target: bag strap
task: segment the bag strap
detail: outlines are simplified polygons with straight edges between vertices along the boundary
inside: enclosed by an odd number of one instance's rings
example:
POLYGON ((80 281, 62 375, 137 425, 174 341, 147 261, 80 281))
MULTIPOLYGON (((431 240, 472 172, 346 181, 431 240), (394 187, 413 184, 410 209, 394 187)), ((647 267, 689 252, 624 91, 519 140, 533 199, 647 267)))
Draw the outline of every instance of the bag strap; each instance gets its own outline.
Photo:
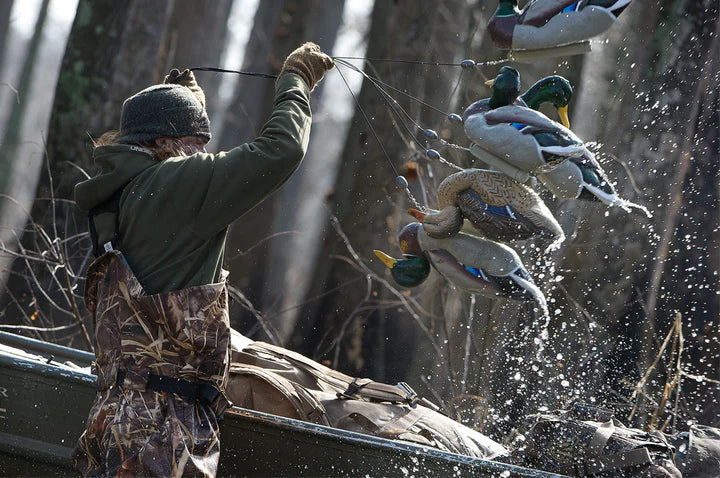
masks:
POLYGON ((111 198, 89 210, 88 215, 89 228, 93 249, 93 254, 96 258, 100 256, 100 249, 98 241, 98 236, 95 223, 95 216, 104 213, 115 213, 115 221, 113 237, 111 244, 117 250, 119 246, 119 218, 120 200, 125 189, 129 182, 123 185, 115 192, 111 198))
POLYGON ((587 449, 589 456, 593 457, 602 455, 603 450, 616 429, 612 420, 608 420, 596 428, 595 432, 588 445, 587 449))
POLYGON ((367 378, 354 378, 324 366, 302 355, 286 349, 262 342, 255 342, 245 347, 244 352, 254 351, 267 353, 284 359, 306 370, 319 380, 337 390, 341 390, 337 393, 338 398, 354 398, 359 397, 396 403, 406 403, 414 408, 420 400, 416 393, 406 384, 402 382, 397 386, 373 381, 367 378))
POLYGON ((399 429, 405 431, 409 431, 411 427, 417 423, 420 419, 430 411, 426 408, 416 408, 410 409, 407 413, 398 415, 380 428, 379 432, 386 432, 399 429))
POLYGON ((245 364, 241 364, 233 363, 230 368, 231 374, 253 376, 264 381, 284 396, 301 415, 307 420, 323 425, 330 426, 330 422, 327 418, 325 409, 321 402, 314 396, 301 387, 279 375, 261 367, 245 364))

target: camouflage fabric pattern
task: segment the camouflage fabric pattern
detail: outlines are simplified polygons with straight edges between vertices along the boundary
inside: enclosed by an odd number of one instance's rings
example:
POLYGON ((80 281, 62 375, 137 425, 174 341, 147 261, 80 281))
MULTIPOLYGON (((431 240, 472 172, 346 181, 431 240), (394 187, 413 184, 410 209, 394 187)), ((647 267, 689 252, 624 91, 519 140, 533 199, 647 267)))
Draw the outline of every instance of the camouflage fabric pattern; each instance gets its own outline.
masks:
POLYGON ((228 379, 230 344, 230 332, 225 283, 200 286, 147 296, 119 251, 111 251, 98 258, 88 269, 85 296, 86 305, 94 318, 98 383, 98 394, 89 414, 86 430, 76 446, 74 458, 76 468, 86 476, 215 476, 219 457, 219 438, 216 417, 229 405, 224 395, 211 405, 188 399, 176 394, 146 389, 149 373, 213 384, 224 392, 228 379), (118 370, 127 372, 121 387, 116 386, 118 370))

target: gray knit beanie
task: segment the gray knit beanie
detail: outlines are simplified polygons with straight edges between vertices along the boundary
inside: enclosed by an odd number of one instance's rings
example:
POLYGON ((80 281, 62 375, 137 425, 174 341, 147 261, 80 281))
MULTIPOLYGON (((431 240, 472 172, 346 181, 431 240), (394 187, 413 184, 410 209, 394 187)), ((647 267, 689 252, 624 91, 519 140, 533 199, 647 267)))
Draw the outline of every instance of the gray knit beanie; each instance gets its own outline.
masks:
POLYGON ((122 107, 119 143, 141 143, 164 137, 200 136, 210 142, 211 136, 209 119, 203 106, 194 93, 188 87, 177 84, 160 84, 145 89, 125 100, 122 107))

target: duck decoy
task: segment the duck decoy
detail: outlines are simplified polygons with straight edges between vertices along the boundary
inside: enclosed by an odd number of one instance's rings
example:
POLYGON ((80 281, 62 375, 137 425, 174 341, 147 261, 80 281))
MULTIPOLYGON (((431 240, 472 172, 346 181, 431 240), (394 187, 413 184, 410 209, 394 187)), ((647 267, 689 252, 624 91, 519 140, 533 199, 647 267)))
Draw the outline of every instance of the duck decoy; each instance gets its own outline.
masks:
POLYGON ((622 11, 630 4, 631 0, 532 0, 520 11, 517 0, 500 0, 497 9, 487 25, 493 43, 499 48, 520 51, 524 50, 535 51, 547 49, 544 56, 556 56, 562 54, 582 53, 589 50, 589 43, 583 51, 566 47, 581 43, 608 30, 616 20, 622 11))
MULTIPOLYGON (((537 175, 538 180, 557 197, 602 202, 608 205, 618 205, 622 207, 638 206, 621 199, 592 152, 588 151, 582 155, 571 158, 554 169, 537 175)), ((556 75, 541 79, 523 94, 519 96, 530 109, 538 110, 543 103, 551 103, 557 110, 563 124, 569 129, 568 105, 572 98, 573 92, 571 85, 565 78, 556 75)))
POLYGON ((520 86, 519 73, 514 68, 502 67, 495 79, 487 82, 492 88, 492 97, 477 101, 468 107, 463 114, 463 123, 466 134, 473 143, 470 147, 470 152, 477 158, 519 182, 527 182, 531 176, 550 171, 570 158, 590 154, 583 142, 569 129, 561 124, 551 120, 541 113, 525 106, 524 101, 518 99, 520 86))
POLYGON ((390 269, 393 279, 399 284, 406 287, 414 287, 421 284, 429 275, 431 266, 452 284, 466 291, 488 297, 503 297, 523 301, 535 301, 543 310, 547 310, 545 297, 526 270, 518 254, 511 247, 489 240, 461 232, 450 238, 438 239, 428 236, 420 223, 414 222, 404 227, 398 237, 400 247, 404 255, 402 259, 396 259, 378 250, 374 251, 378 258, 390 269))
POLYGON ((485 238, 495 241, 525 240, 536 236, 554 241, 561 241, 565 238, 561 227, 540 197, 530 188, 511 179, 502 173, 478 169, 467 169, 446 177, 439 186, 437 194, 439 211, 435 211, 425 214, 415 210, 410 210, 411 214, 422 223, 424 231, 432 238, 445 238, 453 236, 461 230, 465 219, 485 238))
POLYGON ((569 114, 568 115, 569 104, 572 98, 573 90, 569 81, 563 77, 558 75, 552 75, 539 80, 529 88, 526 92, 519 96, 519 100, 522 101, 522 105, 530 108, 534 110, 539 110, 540 106, 545 103, 551 103, 557 111, 562 123, 566 128, 570 129, 569 114))

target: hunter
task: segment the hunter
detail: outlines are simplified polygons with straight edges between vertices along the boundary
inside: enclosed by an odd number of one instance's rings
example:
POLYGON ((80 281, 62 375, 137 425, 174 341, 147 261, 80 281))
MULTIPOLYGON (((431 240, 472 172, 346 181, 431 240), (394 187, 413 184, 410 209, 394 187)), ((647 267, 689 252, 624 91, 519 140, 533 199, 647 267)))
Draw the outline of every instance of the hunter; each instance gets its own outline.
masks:
POLYGON ((94 159, 101 168, 100 174, 75 186, 77 207, 89 213, 89 227, 96 258, 87 271, 85 302, 94 320, 97 381, 98 391, 84 431, 75 448, 74 465, 84 476, 216 476, 220 447, 217 421, 229 404, 224 391, 228 380, 230 345, 226 274, 222 267, 228 226, 286 182, 299 165, 307 149, 311 123, 310 93, 334 62, 314 44, 306 43, 288 56, 278 76, 273 112, 258 138, 226 152, 210 154, 204 150, 211 137, 204 96, 191 71, 172 71, 163 84, 152 86, 128 98, 123 104, 119 131, 104 134, 94 148, 94 159))

